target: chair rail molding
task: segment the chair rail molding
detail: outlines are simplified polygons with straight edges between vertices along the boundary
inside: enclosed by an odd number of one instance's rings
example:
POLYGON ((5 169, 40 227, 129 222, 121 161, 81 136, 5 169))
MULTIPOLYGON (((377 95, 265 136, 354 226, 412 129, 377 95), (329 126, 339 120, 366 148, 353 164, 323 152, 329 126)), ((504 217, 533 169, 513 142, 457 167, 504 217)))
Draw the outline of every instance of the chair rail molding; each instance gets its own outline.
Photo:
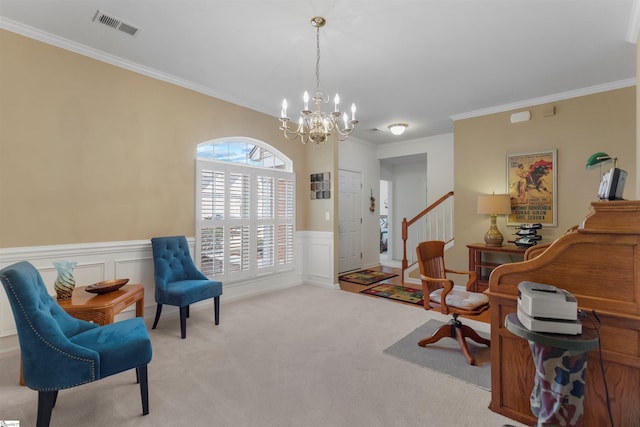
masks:
MULTIPOLYGON (((78 262, 73 272, 78 287, 112 279, 128 278, 130 283, 138 283, 143 285, 145 290, 145 317, 152 319, 155 311, 153 258, 150 240, 133 240, 131 241, 99 242, 29 247, 0 248, 0 269, 15 263, 26 260, 32 263, 40 273, 50 295, 56 295, 53 286, 57 273, 52 261, 65 260, 78 262)), ((262 276, 233 283, 223 283, 222 302, 227 303, 231 301, 306 283, 332 288, 332 276, 326 273, 333 270, 333 233, 328 236, 305 232, 298 232, 295 237, 299 250, 295 268, 289 271, 262 276), (302 266, 306 264, 303 259, 308 253, 312 253, 314 262, 310 264, 311 272, 307 272, 302 266)), ((0 354, 17 351, 19 347, 15 323, 7 296, 4 292, 0 292, 0 354)), ((131 307, 116 316, 116 320, 135 317, 135 310, 131 307)), ((214 304, 211 299, 192 305, 193 310, 206 309, 214 304)), ((188 237, 189 249, 194 253, 195 238, 188 237)), ((166 312, 178 311, 177 308, 166 306, 166 312)))

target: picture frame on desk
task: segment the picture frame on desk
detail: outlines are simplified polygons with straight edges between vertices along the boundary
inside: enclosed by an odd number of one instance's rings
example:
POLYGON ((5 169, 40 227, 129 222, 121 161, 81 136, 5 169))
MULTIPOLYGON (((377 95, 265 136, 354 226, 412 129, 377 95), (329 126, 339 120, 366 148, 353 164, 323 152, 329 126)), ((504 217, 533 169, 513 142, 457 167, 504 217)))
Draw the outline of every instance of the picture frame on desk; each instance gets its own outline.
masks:
POLYGON ((507 217, 507 226, 515 226, 527 223, 539 223, 546 227, 557 227, 557 149, 543 151, 506 154, 507 192, 510 196, 512 213, 507 217))

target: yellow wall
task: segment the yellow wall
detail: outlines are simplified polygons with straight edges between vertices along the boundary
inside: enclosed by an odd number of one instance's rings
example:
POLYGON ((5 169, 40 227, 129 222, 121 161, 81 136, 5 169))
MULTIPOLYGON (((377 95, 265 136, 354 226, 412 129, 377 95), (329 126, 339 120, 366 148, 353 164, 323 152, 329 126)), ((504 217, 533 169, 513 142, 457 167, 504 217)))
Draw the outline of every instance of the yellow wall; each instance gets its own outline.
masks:
POLYGON ((275 118, 6 31, 0 31, 0 248, 57 244, 145 239, 158 235, 181 234, 194 236, 195 152, 197 144, 211 139, 230 136, 245 136, 265 141, 293 159, 297 177, 297 230, 333 230, 333 225, 309 215, 309 157, 315 171, 335 170, 333 147, 329 145, 319 148, 283 139, 275 118), (318 156, 318 150, 324 150, 330 154, 318 156))
MULTIPOLYGON (((283 139, 275 118, 6 31, 0 29, 0 248, 57 244, 146 239, 155 235, 194 234, 194 164, 196 144, 211 139, 229 136, 246 136, 266 141, 293 159, 297 178, 297 230, 335 231, 337 205, 337 150, 335 139, 322 147, 283 139), (309 173, 332 171, 332 199, 323 201, 309 199, 309 173), (329 210, 330 222, 324 218, 329 210)), ((511 125, 508 112, 455 122, 456 245, 450 254, 449 266, 462 268, 468 263, 465 244, 481 240, 490 220, 474 213, 477 194, 505 189, 505 153, 558 148, 559 226, 542 232, 548 242, 585 217, 599 180, 598 171, 585 172, 583 163, 592 152, 603 150, 620 157, 619 166, 630 173, 624 196, 632 199, 636 193, 635 152, 636 88, 628 88, 553 103, 558 114, 544 119, 539 113, 550 105, 532 106, 532 121, 511 125)), ((512 232, 500 217, 499 225, 506 237, 512 232)))
MULTIPOLYGON (((629 173, 624 195, 628 199, 636 199, 636 87, 634 86, 527 108, 532 116, 530 121, 512 124, 509 116, 517 110, 456 121, 454 125, 454 136, 455 246, 448 254, 448 267, 466 269, 468 262, 468 251, 465 244, 481 242, 489 226, 489 217, 476 214, 477 195, 485 193, 506 193, 506 154, 557 149, 558 201, 558 227, 542 229, 543 243, 553 241, 571 226, 576 225, 588 214, 591 202, 596 200, 600 176, 599 170, 585 171, 586 159, 595 152, 604 151, 619 158, 618 166, 629 173), (556 115, 543 118, 543 112, 555 106, 556 115)), ((513 240, 514 227, 505 227, 505 217, 498 217, 498 226, 506 240, 513 240)))
POLYGON ((333 232, 334 222, 334 212, 337 212, 337 151, 336 147, 337 143, 333 135, 328 139, 326 144, 317 145, 312 143, 307 143, 306 159, 304 168, 305 174, 298 180, 304 191, 299 193, 307 202, 309 207, 307 214, 302 223, 308 226, 313 223, 314 228, 307 228, 316 231, 333 232), (331 198, 310 200, 310 174, 322 173, 330 171, 331 189, 331 198), (329 220, 326 220, 325 212, 329 212, 329 220))

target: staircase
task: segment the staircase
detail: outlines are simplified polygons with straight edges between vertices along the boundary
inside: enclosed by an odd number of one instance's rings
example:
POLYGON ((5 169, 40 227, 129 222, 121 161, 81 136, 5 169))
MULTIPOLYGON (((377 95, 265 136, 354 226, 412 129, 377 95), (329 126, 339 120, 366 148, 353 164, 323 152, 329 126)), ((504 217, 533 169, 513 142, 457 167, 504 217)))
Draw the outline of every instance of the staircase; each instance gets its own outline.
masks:
POLYGON ((445 242, 448 246, 452 244, 454 239, 453 234, 453 222, 454 192, 452 191, 444 195, 413 218, 409 220, 403 217, 402 226, 403 256, 402 263, 402 279, 406 279, 405 275, 407 270, 417 263, 415 248, 417 247, 419 242, 430 240, 440 240, 445 242))

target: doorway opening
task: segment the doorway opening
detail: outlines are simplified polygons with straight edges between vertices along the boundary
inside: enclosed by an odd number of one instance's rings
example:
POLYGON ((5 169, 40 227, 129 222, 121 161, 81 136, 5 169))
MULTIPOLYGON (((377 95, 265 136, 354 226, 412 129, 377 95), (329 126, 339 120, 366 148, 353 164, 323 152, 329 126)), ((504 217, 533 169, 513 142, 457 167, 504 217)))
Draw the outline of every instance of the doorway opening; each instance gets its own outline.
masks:
POLYGON ((392 259, 391 254, 392 252, 389 246, 391 241, 391 227, 388 226, 391 224, 391 213, 392 207, 390 203, 391 199, 390 194, 391 188, 391 182, 387 180, 380 180, 380 198, 379 196, 380 204, 380 263, 384 265, 387 262, 392 259))

